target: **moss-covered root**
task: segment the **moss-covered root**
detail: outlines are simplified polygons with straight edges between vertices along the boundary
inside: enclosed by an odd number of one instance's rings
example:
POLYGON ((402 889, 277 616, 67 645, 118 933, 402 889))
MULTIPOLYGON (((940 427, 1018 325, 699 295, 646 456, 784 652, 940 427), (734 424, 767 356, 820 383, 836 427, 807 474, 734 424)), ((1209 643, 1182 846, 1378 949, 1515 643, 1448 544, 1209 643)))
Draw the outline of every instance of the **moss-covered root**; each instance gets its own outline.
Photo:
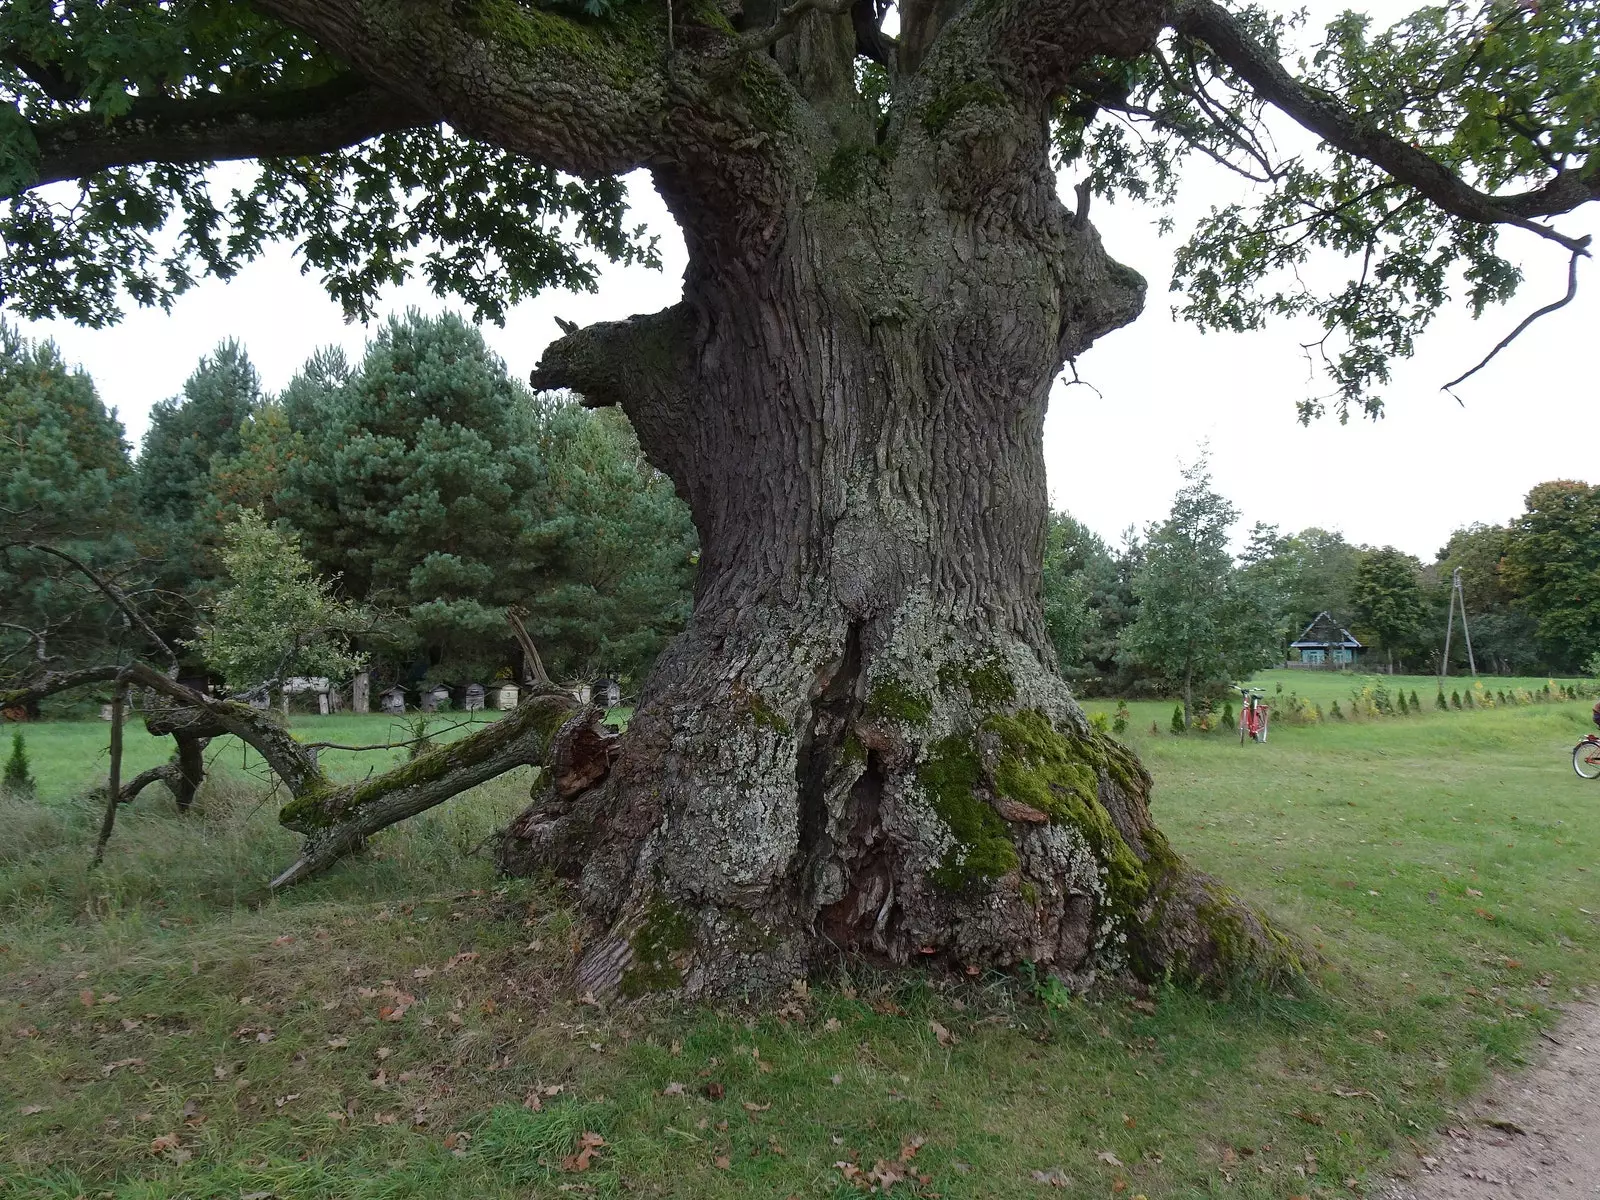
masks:
POLYGON ((1214 992, 1227 991, 1241 985, 1275 989, 1299 987, 1318 962, 1314 951, 1281 929, 1214 878, 1194 870, 1173 856, 1165 858, 1166 869, 1152 884, 1129 940, 1131 964, 1137 975, 1149 982, 1170 980, 1214 992))

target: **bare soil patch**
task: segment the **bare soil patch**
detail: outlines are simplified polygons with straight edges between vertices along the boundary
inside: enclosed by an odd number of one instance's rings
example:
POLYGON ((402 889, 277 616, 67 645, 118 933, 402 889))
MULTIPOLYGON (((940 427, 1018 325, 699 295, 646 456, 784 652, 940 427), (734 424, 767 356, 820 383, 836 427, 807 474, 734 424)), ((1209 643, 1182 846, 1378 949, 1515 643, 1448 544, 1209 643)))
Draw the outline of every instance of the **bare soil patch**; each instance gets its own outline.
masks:
POLYGON ((1554 1032, 1545 1036, 1545 1058, 1534 1068, 1516 1076, 1497 1075, 1494 1085, 1462 1114, 1462 1120, 1448 1129, 1441 1143, 1417 1159, 1411 1179, 1393 1182, 1384 1194, 1390 1200, 1504 1200, 1509 1197, 1543 1200, 1591 1200, 1600 1195, 1600 1004, 1575 1005, 1554 1032))

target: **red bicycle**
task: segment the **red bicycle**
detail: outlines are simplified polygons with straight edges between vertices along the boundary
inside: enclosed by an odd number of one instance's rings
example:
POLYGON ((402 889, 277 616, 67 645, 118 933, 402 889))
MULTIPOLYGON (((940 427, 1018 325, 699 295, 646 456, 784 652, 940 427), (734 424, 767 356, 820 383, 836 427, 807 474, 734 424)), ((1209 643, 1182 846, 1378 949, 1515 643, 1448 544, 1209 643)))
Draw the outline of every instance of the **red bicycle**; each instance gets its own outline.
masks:
POLYGON ((1248 739, 1263 743, 1267 740, 1268 729, 1269 707, 1261 701, 1264 694, 1260 689, 1234 687, 1244 698, 1238 721, 1241 745, 1248 739))
POLYGON ((1573 764, 1575 772, 1581 777, 1587 779, 1600 778, 1600 735, 1589 734, 1573 748, 1573 764))

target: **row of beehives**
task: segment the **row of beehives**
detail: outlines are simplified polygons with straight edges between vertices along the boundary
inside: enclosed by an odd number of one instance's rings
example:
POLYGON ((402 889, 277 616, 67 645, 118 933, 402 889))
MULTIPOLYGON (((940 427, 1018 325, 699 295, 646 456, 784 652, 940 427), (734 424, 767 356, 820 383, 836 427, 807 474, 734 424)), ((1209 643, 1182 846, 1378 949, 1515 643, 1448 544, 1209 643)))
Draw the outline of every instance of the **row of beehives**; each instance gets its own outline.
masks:
MULTIPOLYGON (((507 711, 517 706, 523 689, 509 680, 498 680, 490 684, 470 683, 453 687, 441 683, 410 688, 395 684, 377 693, 378 711, 396 715, 408 711, 435 712, 447 708, 471 713, 488 709, 507 711)), ((364 672, 354 679, 348 697, 327 677, 296 677, 283 680, 276 690, 286 713, 292 696, 313 698, 318 714, 326 715, 349 708, 356 713, 370 712, 370 679, 364 672)), ((610 708, 620 704, 620 685, 616 679, 605 677, 571 687, 573 697, 582 703, 594 703, 610 708)), ((263 711, 272 705, 271 689, 264 686, 240 698, 263 711)), ((211 690, 206 679, 183 681, 208 695, 211 690)), ((102 705, 101 719, 110 720, 110 704, 102 705)))

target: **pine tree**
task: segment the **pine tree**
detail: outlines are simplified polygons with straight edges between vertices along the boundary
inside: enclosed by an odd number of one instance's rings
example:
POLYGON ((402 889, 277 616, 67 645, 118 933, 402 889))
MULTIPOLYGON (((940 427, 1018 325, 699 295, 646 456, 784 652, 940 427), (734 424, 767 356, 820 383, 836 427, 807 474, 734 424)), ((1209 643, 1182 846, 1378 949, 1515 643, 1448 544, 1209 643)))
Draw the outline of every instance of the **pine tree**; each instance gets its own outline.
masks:
POLYGON ((1175 734, 1182 734, 1187 730, 1184 718, 1184 705, 1180 702, 1175 706, 1170 724, 1170 731, 1175 734))
POLYGON ((1462 704, 1460 693, 1456 690, 1452 690, 1450 698, 1451 707, 1457 710, 1461 710, 1462 704))
POLYGON ((1417 692, 1413 689, 1410 694, 1409 701, 1411 712, 1415 714, 1420 714, 1421 707, 1417 692))
POLYGON ((1441 688, 1437 693, 1436 708, 1441 711, 1448 711, 1449 704, 1445 694, 1441 688))
POLYGON ((3 776, 0 780, 0 790, 19 798, 27 798, 35 795, 36 783, 31 773, 23 736, 20 732, 14 732, 12 739, 12 752, 7 761, 3 776))

